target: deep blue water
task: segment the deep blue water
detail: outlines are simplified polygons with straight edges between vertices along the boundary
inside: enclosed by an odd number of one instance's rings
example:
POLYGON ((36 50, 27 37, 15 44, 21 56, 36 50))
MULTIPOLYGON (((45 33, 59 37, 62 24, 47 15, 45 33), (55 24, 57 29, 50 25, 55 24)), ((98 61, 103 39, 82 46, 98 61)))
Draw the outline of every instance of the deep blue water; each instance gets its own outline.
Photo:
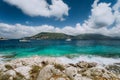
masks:
POLYGON ((13 54, 15 58, 16 57, 25 57, 38 55, 43 56, 59 56, 74 55, 74 54, 81 55, 97 55, 107 57, 120 57, 120 40, 75 40, 68 42, 64 40, 32 40, 29 42, 23 43, 25 42, 19 42, 19 40, 4 40, 2 41, 1 39, 0 44, 0 55, 9 55, 13 54))

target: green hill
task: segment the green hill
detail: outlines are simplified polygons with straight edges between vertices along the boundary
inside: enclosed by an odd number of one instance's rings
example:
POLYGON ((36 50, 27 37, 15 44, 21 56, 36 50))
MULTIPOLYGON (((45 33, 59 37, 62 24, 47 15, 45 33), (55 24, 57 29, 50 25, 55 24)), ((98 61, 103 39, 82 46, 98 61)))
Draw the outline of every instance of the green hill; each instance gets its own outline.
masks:
POLYGON ((119 37, 112 37, 106 36, 99 34, 82 34, 74 36, 69 35, 62 33, 53 33, 47 32, 43 32, 38 34, 37 34, 31 37, 27 37, 24 39, 33 39, 42 40, 40 39, 44 40, 49 39, 47 40, 53 39, 51 40, 62 39, 69 39, 67 38, 78 40, 107 40, 120 39, 119 37))
POLYGON ((76 36, 75 35, 75 39, 84 39, 89 40, 90 39, 99 40, 112 39, 111 37, 102 35, 100 34, 81 34, 76 36))
POLYGON ((31 37, 28 38, 33 39, 63 39, 72 38, 73 36, 68 35, 61 33, 53 33, 47 32, 44 32, 40 33, 31 37))

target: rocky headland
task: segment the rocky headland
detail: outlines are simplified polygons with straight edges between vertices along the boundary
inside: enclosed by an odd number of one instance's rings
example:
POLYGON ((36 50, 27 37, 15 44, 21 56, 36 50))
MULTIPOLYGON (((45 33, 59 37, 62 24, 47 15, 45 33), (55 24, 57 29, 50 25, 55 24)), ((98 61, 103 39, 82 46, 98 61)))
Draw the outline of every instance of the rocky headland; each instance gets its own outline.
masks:
POLYGON ((3 63, 0 64, 0 80, 120 80, 120 63, 116 63, 107 65, 104 64, 102 65, 98 63, 92 62, 88 62, 82 61, 75 63, 66 63, 62 61, 58 58, 52 57, 44 57, 34 56, 36 57, 26 58, 17 59, 3 63))

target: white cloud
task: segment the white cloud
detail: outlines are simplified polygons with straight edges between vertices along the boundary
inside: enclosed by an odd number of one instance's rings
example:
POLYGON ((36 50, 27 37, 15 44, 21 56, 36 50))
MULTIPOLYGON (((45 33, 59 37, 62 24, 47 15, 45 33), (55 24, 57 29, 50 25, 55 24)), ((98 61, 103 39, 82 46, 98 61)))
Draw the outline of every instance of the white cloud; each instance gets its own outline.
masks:
MULTIPOLYGON (((118 4, 117 2, 113 8, 111 8, 109 3, 99 3, 98 5, 98 1, 100 0, 95 0, 94 4, 92 6, 91 15, 88 20, 87 20, 82 24, 78 23, 74 26, 66 26, 62 28, 60 28, 48 25, 34 26, 27 26, 19 24, 12 25, 3 23, 0 23, 0 36, 11 38, 19 38, 29 36, 31 36, 41 32, 57 32, 73 35, 75 35, 89 33, 94 33, 101 34, 109 36, 116 36, 120 37, 120 12, 118 8, 115 8, 116 4, 118 4), (111 28, 107 28, 109 27, 111 26, 111 28), (114 26, 113 24, 114 22, 114 26)), ((118 1, 119 2, 120 0, 118 1)))
POLYGON ((77 23, 75 27, 67 26, 66 26, 63 28, 59 28, 52 26, 48 25, 36 26, 27 26, 19 24, 11 25, 3 23, 0 23, 0 36, 10 38, 20 38, 30 36, 32 36, 41 32, 54 32, 63 33, 71 35, 75 35, 87 33, 97 33, 109 36, 119 36, 120 38, 120 26, 114 27, 110 29, 108 29, 105 27, 100 28, 96 30, 96 29, 88 27, 86 24, 84 24, 81 26, 78 22, 78 25, 77 23))
POLYGON ((62 1, 64 0, 51 0, 51 3, 53 4, 49 4, 48 5, 47 0, 3 0, 6 2, 10 4, 15 6, 20 9, 26 14, 30 16, 36 16, 51 17, 56 17, 57 19, 64 20, 63 16, 68 16, 68 14, 69 8, 67 4, 62 1))
POLYGON ((120 0, 117 1, 117 2, 113 7, 115 19, 116 23, 115 21, 115 26, 120 26, 120 0))
POLYGON ((54 28, 55 27, 46 25, 38 26, 34 27, 36 26, 32 27, 34 26, 27 26, 19 24, 11 25, 3 23, 0 23, 0 36, 10 38, 19 38, 27 36, 31 36, 36 34, 40 32, 49 32, 54 30, 54 28))
POLYGON ((120 0, 117 0, 117 2, 113 7, 114 10, 117 11, 120 9, 120 0))
POLYGON ((88 21, 85 22, 89 25, 87 26, 95 28, 107 27, 113 24, 114 22, 115 17, 114 16, 112 12, 112 8, 109 6, 112 4, 108 3, 99 3, 98 5, 98 1, 100 0, 95 0, 94 4, 91 6, 93 7, 91 11, 91 15, 88 21))

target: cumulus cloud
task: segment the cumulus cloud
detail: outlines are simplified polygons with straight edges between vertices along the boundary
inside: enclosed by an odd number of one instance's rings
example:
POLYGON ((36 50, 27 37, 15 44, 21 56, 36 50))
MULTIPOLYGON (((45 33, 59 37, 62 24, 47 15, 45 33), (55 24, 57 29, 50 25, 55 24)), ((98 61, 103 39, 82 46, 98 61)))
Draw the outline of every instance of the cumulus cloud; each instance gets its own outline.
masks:
POLYGON ((77 25, 73 27, 71 26, 65 26, 64 28, 60 28, 48 25, 34 26, 29 26, 18 24, 12 25, 4 23, 0 23, 0 36, 10 38, 20 38, 30 36, 32 36, 41 32, 50 32, 63 33, 71 35, 77 35, 82 33, 86 33, 87 31, 87 27, 83 27, 78 23, 79 24, 75 24, 77 25))
POLYGON ((120 26, 114 27, 110 29, 108 29, 105 27, 100 28, 96 30, 97 29, 91 28, 86 25, 85 24, 81 26, 78 22, 78 25, 77 23, 75 27, 69 26, 65 26, 64 28, 60 28, 48 25, 36 26, 27 26, 19 24, 12 25, 3 23, 0 23, 0 36, 10 38, 20 38, 30 36, 32 36, 41 32, 52 32, 63 33, 71 35, 76 35, 90 33, 94 33, 101 34, 109 36, 119 36, 120 38, 120 26))
POLYGON ((6 37, 9 38, 20 38, 28 36, 31 36, 36 34, 40 32, 51 32, 49 31, 53 32, 54 31, 54 27, 52 26, 45 25, 39 26, 27 26, 19 24, 12 25, 3 23, 0 23, 0 36, 6 37))
POLYGON ((117 0, 117 2, 113 7, 114 10, 117 11, 120 9, 120 0, 117 0))
POLYGON ((68 16, 68 14, 69 8, 67 4, 62 1, 64 0, 51 0, 51 4, 48 3, 47 0, 3 0, 9 4, 13 5, 20 9, 26 14, 30 16, 36 16, 51 17, 56 17, 57 19, 64 20, 64 18, 62 17, 67 16, 68 16))
POLYGON ((120 1, 120 0, 118 0, 118 2, 112 7, 110 7, 110 3, 99 3, 98 4, 99 0, 95 0, 94 4, 92 6, 91 14, 88 20, 87 20, 82 24, 78 23, 74 26, 66 26, 62 28, 60 28, 48 25, 34 26, 29 26, 18 24, 13 25, 2 23, 0 23, 0 36, 11 38, 19 38, 29 36, 31 36, 41 32, 52 32, 63 33, 71 35, 76 35, 90 33, 98 34, 102 34, 108 36, 113 36, 111 37, 115 36, 120 37, 120 13, 119 8, 120 6, 118 5, 120 1), (108 28, 109 27, 111 28, 108 28))
POLYGON ((88 21, 85 22, 89 25, 88 26, 95 28, 107 27, 113 24, 114 22, 115 17, 114 16, 112 12, 112 8, 109 6, 112 4, 108 3, 99 3, 98 5, 99 0, 95 0, 92 6, 91 15, 88 21))
POLYGON ((113 7, 115 19, 115 26, 120 26, 120 0, 117 1, 117 2, 113 7))

